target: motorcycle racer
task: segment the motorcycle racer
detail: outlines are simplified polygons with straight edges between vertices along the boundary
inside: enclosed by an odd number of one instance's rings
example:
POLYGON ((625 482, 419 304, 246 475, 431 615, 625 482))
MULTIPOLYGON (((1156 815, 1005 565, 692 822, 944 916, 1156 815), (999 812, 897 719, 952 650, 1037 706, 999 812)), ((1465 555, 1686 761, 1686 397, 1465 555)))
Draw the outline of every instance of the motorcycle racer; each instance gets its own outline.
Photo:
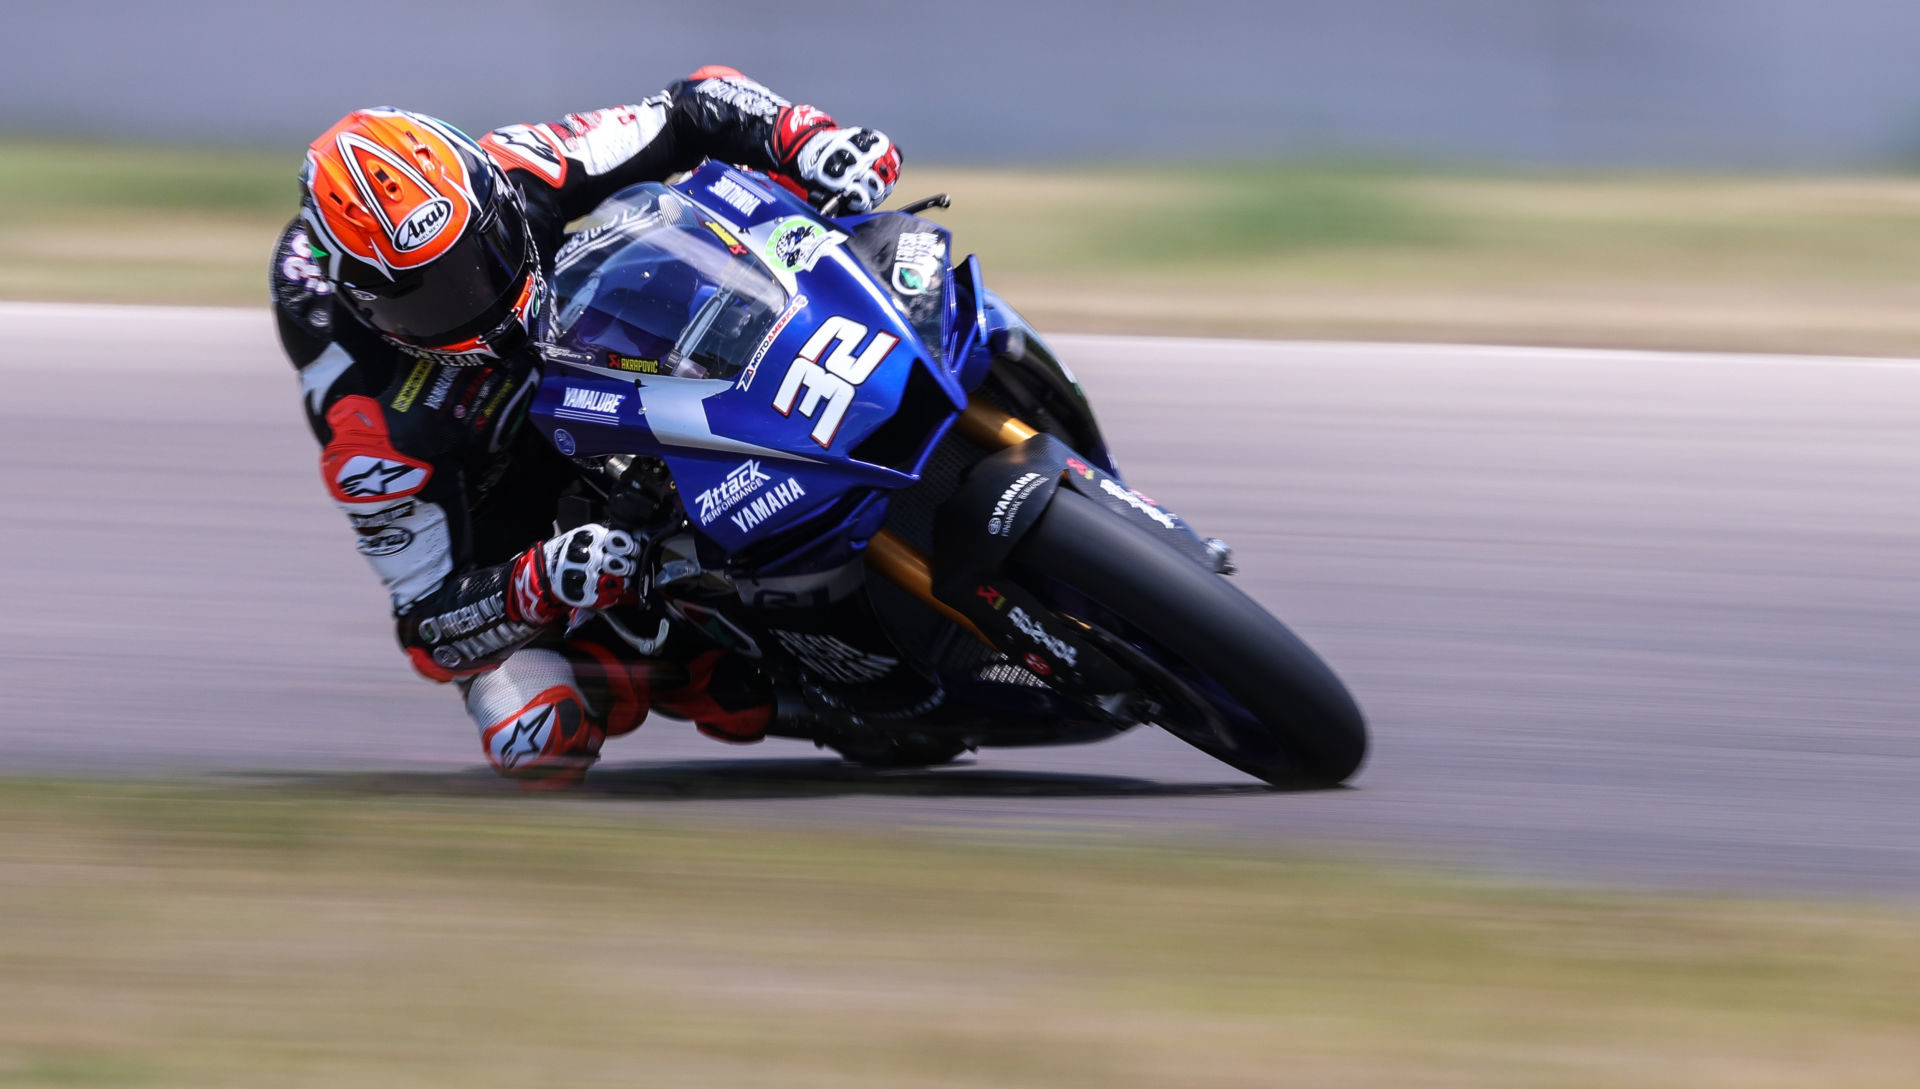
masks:
POLYGON ((899 173, 900 155, 887 137, 872 129, 843 127, 815 107, 792 104, 733 69, 709 65, 639 103, 490 131, 477 142, 435 118, 390 108, 354 111, 312 142, 302 174, 302 209, 277 242, 269 277, 282 344, 298 371, 308 420, 320 444, 322 480, 357 534, 356 545, 389 589, 399 642, 420 674, 461 686, 490 764, 503 774, 544 782, 575 782, 597 758, 603 739, 635 729, 651 707, 694 720, 708 734, 731 741, 758 741, 772 718, 771 691, 749 666, 664 627, 643 658, 609 625, 588 613, 645 593, 644 535, 590 523, 555 535, 557 497, 574 478, 575 468, 521 422, 539 378, 552 261, 568 223, 627 185, 670 177, 711 157, 765 172, 818 205, 838 196, 847 210, 866 211, 884 201, 899 173))

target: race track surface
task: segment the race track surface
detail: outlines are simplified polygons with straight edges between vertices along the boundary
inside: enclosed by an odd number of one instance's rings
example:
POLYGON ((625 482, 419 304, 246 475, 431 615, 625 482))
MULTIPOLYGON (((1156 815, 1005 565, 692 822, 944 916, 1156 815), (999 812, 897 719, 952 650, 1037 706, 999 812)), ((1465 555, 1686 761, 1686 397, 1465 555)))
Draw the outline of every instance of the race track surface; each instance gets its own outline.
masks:
MULTIPOLYGON (((1350 684, 1374 726, 1375 755, 1348 791, 1274 794, 1151 729, 1091 748, 982 753, 969 767, 885 777, 845 770, 797 743, 728 750, 664 719, 610 745, 596 800, 757 821, 948 825, 993 834, 1218 836, 1309 850, 1369 850, 1563 879, 1677 887, 1920 894, 1920 366, 1902 362, 1495 349, 1061 337, 1056 345, 1088 386, 1132 482, 1236 547, 1244 585, 1321 651, 1350 684)), ((413 678, 392 644, 384 597, 321 488, 292 377, 263 313, 0 305, 0 596, 11 612, 0 632, 0 772, 283 770, 363 789, 463 790, 479 757, 453 692, 413 678)))

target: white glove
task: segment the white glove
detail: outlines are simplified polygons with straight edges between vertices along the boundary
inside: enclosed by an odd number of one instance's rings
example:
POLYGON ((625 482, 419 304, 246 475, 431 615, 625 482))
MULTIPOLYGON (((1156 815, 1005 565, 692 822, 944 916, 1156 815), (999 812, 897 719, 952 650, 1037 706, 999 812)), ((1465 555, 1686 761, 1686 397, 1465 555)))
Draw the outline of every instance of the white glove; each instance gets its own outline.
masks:
POLYGON ((819 131, 802 146, 795 161, 795 171, 808 188, 821 196, 844 195, 843 209, 855 212, 871 211, 885 200, 898 178, 901 160, 898 149, 882 132, 866 128, 832 128, 819 131))
POLYGON ((599 609, 613 605, 633 590, 633 580, 638 568, 639 543, 629 532, 589 523, 528 549, 514 564, 512 599, 521 620, 531 623, 548 623, 564 618, 571 609, 599 609))

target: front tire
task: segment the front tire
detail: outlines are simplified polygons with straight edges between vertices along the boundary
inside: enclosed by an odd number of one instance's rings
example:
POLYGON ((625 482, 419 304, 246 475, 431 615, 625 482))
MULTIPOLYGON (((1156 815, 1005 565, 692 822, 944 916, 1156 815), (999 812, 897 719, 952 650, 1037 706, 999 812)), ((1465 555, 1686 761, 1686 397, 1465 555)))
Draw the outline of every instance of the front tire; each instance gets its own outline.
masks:
POLYGON ((1159 725, 1221 761, 1278 786, 1332 786, 1345 781, 1358 770, 1368 750, 1364 718, 1343 684, 1310 648, 1267 611, 1228 582, 1087 497, 1063 488, 1016 548, 1011 561, 1017 573, 1038 576, 1031 587, 1045 596, 1048 583, 1089 599, 1106 615, 1081 618, 1179 679, 1189 706, 1196 693, 1214 713, 1203 723, 1191 715, 1173 714, 1159 725))

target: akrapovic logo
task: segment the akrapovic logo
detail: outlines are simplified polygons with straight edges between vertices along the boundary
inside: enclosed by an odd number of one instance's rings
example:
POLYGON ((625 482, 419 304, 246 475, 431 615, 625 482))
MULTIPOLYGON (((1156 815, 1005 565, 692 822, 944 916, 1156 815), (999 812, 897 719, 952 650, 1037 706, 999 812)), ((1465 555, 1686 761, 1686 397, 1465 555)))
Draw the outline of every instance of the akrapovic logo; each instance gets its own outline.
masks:
POLYGON ((1069 667, 1077 667, 1077 649, 1045 630, 1043 626, 1018 606, 1014 606, 1008 614, 1009 619, 1020 631, 1069 667))

